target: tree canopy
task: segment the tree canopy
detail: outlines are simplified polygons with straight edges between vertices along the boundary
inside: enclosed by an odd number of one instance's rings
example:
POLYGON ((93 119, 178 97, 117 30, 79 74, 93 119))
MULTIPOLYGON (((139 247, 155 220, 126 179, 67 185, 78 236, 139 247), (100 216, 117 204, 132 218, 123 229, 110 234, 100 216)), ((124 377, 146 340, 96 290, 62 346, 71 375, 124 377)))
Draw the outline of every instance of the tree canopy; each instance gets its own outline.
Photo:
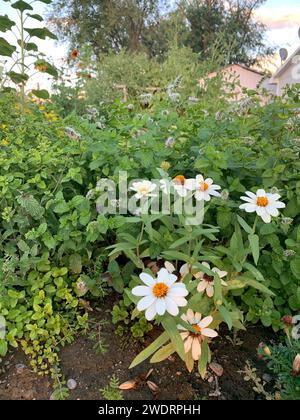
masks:
POLYGON ((161 58, 165 55, 171 45, 191 47, 194 52, 201 54, 201 58, 211 57, 213 51, 218 50, 224 55, 224 64, 236 62, 248 64, 255 62, 256 58, 272 51, 264 44, 265 27, 254 19, 254 11, 267 0, 229 0, 225 2, 220 0, 181 0, 172 8, 168 7, 169 2, 162 0, 55 0, 52 4, 49 19, 58 35, 65 41, 69 41, 71 48, 87 45, 91 46, 96 56, 113 51, 117 53, 124 49, 130 52, 146 52, 149 56, 161 58))

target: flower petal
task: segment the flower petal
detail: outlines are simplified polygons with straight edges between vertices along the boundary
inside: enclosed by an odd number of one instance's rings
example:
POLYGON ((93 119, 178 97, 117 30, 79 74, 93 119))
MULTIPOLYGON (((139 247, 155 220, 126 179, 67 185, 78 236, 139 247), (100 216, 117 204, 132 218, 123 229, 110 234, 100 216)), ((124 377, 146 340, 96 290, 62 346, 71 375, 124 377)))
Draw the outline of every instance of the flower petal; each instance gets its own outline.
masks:
POLYGON ((197 287, 197 291, 201 293, 202 292, 207 288, 208 284, 208 282, 204 280, 200 282, 197 287))
POLYGON ((147 286, 152 287, 155 283, 155 279, 153 277, 146 273, 141 273, 139 276, 140 278, 147 286))
MULTIPOLYGON (((165 268, 161 268, 157 274, 157 281, 160 282, 166 283, 166 281, 169 277, 170 274, 169 273, 167 269, 165 268)), ((176 279, 178 278, 175 275, 176 279)))
POLYGON ((139 301, 137 305, 137 309, 140 311, 142 311, 148 308, 155 302, 156 298, 153 296, 145 296, 139 301))
POLYGON ((173 264, 167 261, 165 261, 164 265, 166 269, 167 269, 169 273, 173 273, 176 270, 173 264))
POLYGON ((205 328, 212 323, 213 319, 213 317, 212 316, 208 316, 204 318, 198 323, 200 324, 198 324, 201 329, 204 329, 205 328))
POLYGON ((175 301, 168 297, 165 298, 166 309, 168 313, 174 316, 177 316, 179 312, 179 310, 177 304, 176 305, 175 301))
POLYGON ((156 306, 154 302, 145 312, 145 316, 148 321, 149 321, 153 320, 156 314, 156 306))
POLYGON ((199 358, 201 354, 201 345, 199 339, 195 337, 193 340, 192 345, 192 357, 195 361, 199 360, 199 358))
POLYGON ((212 329, 208 328, 204 328, 201 332, 202 335, 204 336, 213 338, 218 336, 218 333, 212 329))
POLYGON ((132 294, 136 296, 145 296, 152 295, 152 291, 150 287, 144 286, 137 286, 132 289, 132 294))
POLYGON ((193 341, 193 336, 189 335, 189 336, 184 343, 184 347, 185 353, 188 353, 190 351, 193 341))
POLYGON ((156 306, 156 310, 158 315, 164 315, 164 314, 166 310, 166 303, 164 298, 160 298, 158 299, 157 299, 155 304, 156 306))
POLYGON ((210 283, 209 283, 206 288, 206 290, 207 296, 211 298, 212 296, 213 298, 214 292, 214 288, 212 284, 210 283))

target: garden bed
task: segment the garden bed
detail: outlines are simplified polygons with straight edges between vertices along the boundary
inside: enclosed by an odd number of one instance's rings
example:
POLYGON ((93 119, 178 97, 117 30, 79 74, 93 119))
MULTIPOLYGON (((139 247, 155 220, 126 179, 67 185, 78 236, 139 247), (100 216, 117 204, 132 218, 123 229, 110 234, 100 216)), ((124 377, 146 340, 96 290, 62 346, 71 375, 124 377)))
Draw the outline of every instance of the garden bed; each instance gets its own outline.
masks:
MULTIPOLYGON (((125 400, 185 400, 190 399, 251 400, 264 398, 253 391, 253 383, 244 380, 244 374, 238 372, 244 370, 247 360, 252 367, 258 368, 258 377, 271 378, 266 369, 265 363, 259 360, 257 356, 257 348, 260 342, 268 342, 274 334, 269 330, 258 326, 249 326, 246 332, 239 332, 240 344, 234 346, 227 337, 231 335, 229 331, 224 329, 212 347, 213 353, 213 361, 221 365, 225 371, 218 380, 220 394, 216 388, 215 375, 212 382, 203 381, 195 368, 192 374, 188 373, 178 356, 172 356, 166 361, 156 365, 151 365, 146 362, 129 371, 129 365, 138 352, 151 343, 158 332, 153 330, 143 343, 129 339, 127 335, 120 339, 115 333, 115 328, 111 323, 110 309, 115 300, 111 299, 102 309, 96 307, 93 312, 92 319, 97 322, 108 320, 102 328, 102 339, 109 350, 102 354, 97 353, 94 349, 95 342, 88 335, 78 337, 74 343, 63 348, 60 353, 62 371, 66 379, 75 379, 77 383, 76 389, 70 391, 69 399, 92 400, 104 399, 100 390, 107 386, 111 378, 114 374, 121 383, 145 375, 151 368, 155 368, 148 378, 158 386, 158 393, 153 393, 144 381, 135 389, 121 392, 125 400)), ((49 399, 53 391, 50 377, 40 378, 30 370, 28 361, 22 351, 16 351, 9 354, 2 363, 2 372, 0 376, 0 400, 12 399, 35 400, 49 399)))

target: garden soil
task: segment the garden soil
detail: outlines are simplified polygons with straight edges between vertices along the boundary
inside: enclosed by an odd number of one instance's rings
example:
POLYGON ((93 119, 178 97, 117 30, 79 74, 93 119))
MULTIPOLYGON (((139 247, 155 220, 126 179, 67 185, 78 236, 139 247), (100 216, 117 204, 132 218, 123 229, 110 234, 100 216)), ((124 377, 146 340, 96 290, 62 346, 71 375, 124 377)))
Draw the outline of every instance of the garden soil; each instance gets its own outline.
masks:
MULTIPOLYGON (((108 348, 104 354, 98 353, 94 350, 95 343, 89 335, 78 336, 74 343, 63 348, 60 353, 62 371, 66 379, 74 379, 77 384, 76 388, 70 391, 69 399, 76 400, 101 400, 103 397, 100 390, 107 386, 112 375, 116 375, 121 383, 132 380, 138 384, 135 388, 122 392, 125 400, 189 400, 193 399, 234 400, 247 400, 262 399, 262 395, 257 395, 253 390, 253 383, 245 381, 243 371, 247 361, 256 368, 260 377, 266 378, 270 383, 266 386, 272 386, 272 378, 266 371, 266 365, 257 357, 257 348, 260 342, 269 342, 274 334, 268 330, 255 326, 249 326, 246 332, 241 332, 238 337, 240 341, 238 345, 233 345, 229 337, 231 333, 225 330, 220 332, 220 337, 214 341, 212 346, 213 360, 217 367, 218 374, 223 373, 220 377, 210 372, 210 379, 203 381, 195 369, 190 375, 181 361, 176 355, 157 365, 151 365, 145 362, 132 370, 128 370, 130 363, 139 352, 154 340, 159 332, 154 330, 147 337, 144 343, 135 341, 128 335, 122 338, 115 334, 115 328, 110 321, 110 312, 114 303, 112 299, 103 309, 94 308, 91 317, 95 323, 108 320, 101 328, 101 338, 108 348), (145 377, 151 368, 154 369, 145 381, 145 377), (147 380, 155 384, 150 384, 151 390, 147 384, 147 380)), ((47 377, 40 377, 31 371, 27 359, 23 352, 18 350, 9 354, 0 365, 0 400, 45 400, 50 399, 52 392, 51 379, 47 377)))

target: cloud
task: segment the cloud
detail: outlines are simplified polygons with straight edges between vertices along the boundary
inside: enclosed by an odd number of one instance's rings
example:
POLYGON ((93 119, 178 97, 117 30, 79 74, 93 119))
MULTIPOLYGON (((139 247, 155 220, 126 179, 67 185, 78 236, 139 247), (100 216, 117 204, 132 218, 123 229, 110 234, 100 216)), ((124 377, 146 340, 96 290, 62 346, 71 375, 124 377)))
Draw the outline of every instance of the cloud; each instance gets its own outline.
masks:
POLYGON ((277 8, 272 8, 272 10, 266 8, 262 8, 256 11, 255 14, 256 19, 266 25, 268 30, 279 29, 284 29, 294 27, 300 27, 300 7, 279 7, 277 8))

